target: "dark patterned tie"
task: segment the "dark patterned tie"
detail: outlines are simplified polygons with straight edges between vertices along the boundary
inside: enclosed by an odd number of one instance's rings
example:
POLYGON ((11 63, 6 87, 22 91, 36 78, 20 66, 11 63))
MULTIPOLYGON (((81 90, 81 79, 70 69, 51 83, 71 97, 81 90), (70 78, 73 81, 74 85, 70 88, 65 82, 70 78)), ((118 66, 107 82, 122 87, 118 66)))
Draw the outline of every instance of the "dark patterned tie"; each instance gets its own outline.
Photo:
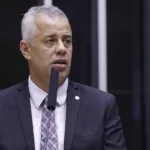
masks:
POLYGON ((40 150, 58 150, 58 141, 56 129, 55 115, 55 111, 53 110, 48 110, 47 108, 47 104, 48 98, 46 97, 44 104, 43 110, 42 112, 41 127, 41 146, 40 150))

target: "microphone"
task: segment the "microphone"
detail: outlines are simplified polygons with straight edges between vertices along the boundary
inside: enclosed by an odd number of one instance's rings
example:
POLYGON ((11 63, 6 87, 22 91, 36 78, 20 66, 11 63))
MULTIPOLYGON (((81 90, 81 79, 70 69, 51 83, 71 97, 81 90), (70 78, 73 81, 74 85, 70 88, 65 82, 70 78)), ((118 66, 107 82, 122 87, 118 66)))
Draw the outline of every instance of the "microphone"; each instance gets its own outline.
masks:
POLYGON ((57 94, 58 84, 59 72, 57 71, 53 68, 51 69, 50 82, 49 87, 48 98, 47 109, 49 110, 53 110, 51 111, 55 110, 56 104, 57 94))

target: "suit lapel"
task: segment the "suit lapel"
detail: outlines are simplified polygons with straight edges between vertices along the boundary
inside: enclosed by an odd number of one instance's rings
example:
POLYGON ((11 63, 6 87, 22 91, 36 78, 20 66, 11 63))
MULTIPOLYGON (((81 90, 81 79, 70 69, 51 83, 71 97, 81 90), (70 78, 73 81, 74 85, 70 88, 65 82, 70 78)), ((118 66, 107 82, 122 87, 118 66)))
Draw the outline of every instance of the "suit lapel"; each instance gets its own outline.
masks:
POLYGON ((18 113, 20 121, 22 128, 26 143, 27 150, 33 150, 35 149, 34 145, 33 130, 32 121, 31 112, 30 101, 30 97, 28 87, 28 80, 25 81, 25 82, 20 85, 17 89, 18 91, 18 95, 16 97, 16 101, 18 109, 18 113))
MULTIPOLYGON (((17 87, 18 93, 18 95, 16 95, 16 100, 18 111, 18 113, 20 121, 25 139, 26 142, 27 150, 35 150, 33 132, 32 120, 31 111, 30 100, 30 96, 28 88, 28 81, 27 79, 24 83, 20 84, 18 88, 17 87)), ((71 148, 71 146, 74 135, 77 119, 79 107, 80 102, 81 98, 80 90, 77 84, 71 81, 69 81, 68 89, 67 94, 67 103, 66 118, 65 137, 64 146, 64 150, 70 150, 71 148), (79 100, 78 98, 79 96, 79 100)))
POLYGON ((66 150, 70 150, 71 148, 71 146, 74 135, 76 124, 78 113, 80 101, 81 99, 79 87, 78 87, 75 82, 74 84, 72 81, 69 81, 69 83, 67 95, 67 102, 66 119, 65 136, 64 149, 66 150))

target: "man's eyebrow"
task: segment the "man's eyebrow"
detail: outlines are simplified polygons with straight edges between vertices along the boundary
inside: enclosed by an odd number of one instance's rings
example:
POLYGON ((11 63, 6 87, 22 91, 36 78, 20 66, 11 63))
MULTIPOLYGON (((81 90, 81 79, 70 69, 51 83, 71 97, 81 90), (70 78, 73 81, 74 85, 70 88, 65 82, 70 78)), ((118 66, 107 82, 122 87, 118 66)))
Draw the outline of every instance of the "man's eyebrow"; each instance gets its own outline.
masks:
POLYGON ((69 34, 70 35, 65 35, 62 37, 67 38, 71 38, 73 37, 69 34))
POLYGON ((48 32, 43 35, 46 37, 57 36, 57 33, 53 32, 48 32))
POLYGON ((45 36, 45 38, 49 38, 56 37, 56 34, 52 33, 53 34, 49 34, 45 36))
MULTIPOLYGON (((49 34, 44 37, 44 39, 51 38, 56 38, 57 36, 57 34, 53 33, 51 34, 49 34)), ((71 34, 66 34, 61 37, 63 38, 70 38, 71 40, 72 36, 71 34)))

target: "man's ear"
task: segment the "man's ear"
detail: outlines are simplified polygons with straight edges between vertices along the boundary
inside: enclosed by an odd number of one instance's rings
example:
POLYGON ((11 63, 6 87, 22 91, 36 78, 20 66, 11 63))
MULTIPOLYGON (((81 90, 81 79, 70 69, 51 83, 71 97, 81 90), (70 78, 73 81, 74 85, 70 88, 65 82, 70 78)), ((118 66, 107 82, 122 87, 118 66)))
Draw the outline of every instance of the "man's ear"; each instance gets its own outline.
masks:
POLYGON ((20 42, 20 48, 22 55, 26 58, 24 59, 30 60, 31 58, 30 53, 30 49, 29 45, 26 41, 22 40, 20 42))

